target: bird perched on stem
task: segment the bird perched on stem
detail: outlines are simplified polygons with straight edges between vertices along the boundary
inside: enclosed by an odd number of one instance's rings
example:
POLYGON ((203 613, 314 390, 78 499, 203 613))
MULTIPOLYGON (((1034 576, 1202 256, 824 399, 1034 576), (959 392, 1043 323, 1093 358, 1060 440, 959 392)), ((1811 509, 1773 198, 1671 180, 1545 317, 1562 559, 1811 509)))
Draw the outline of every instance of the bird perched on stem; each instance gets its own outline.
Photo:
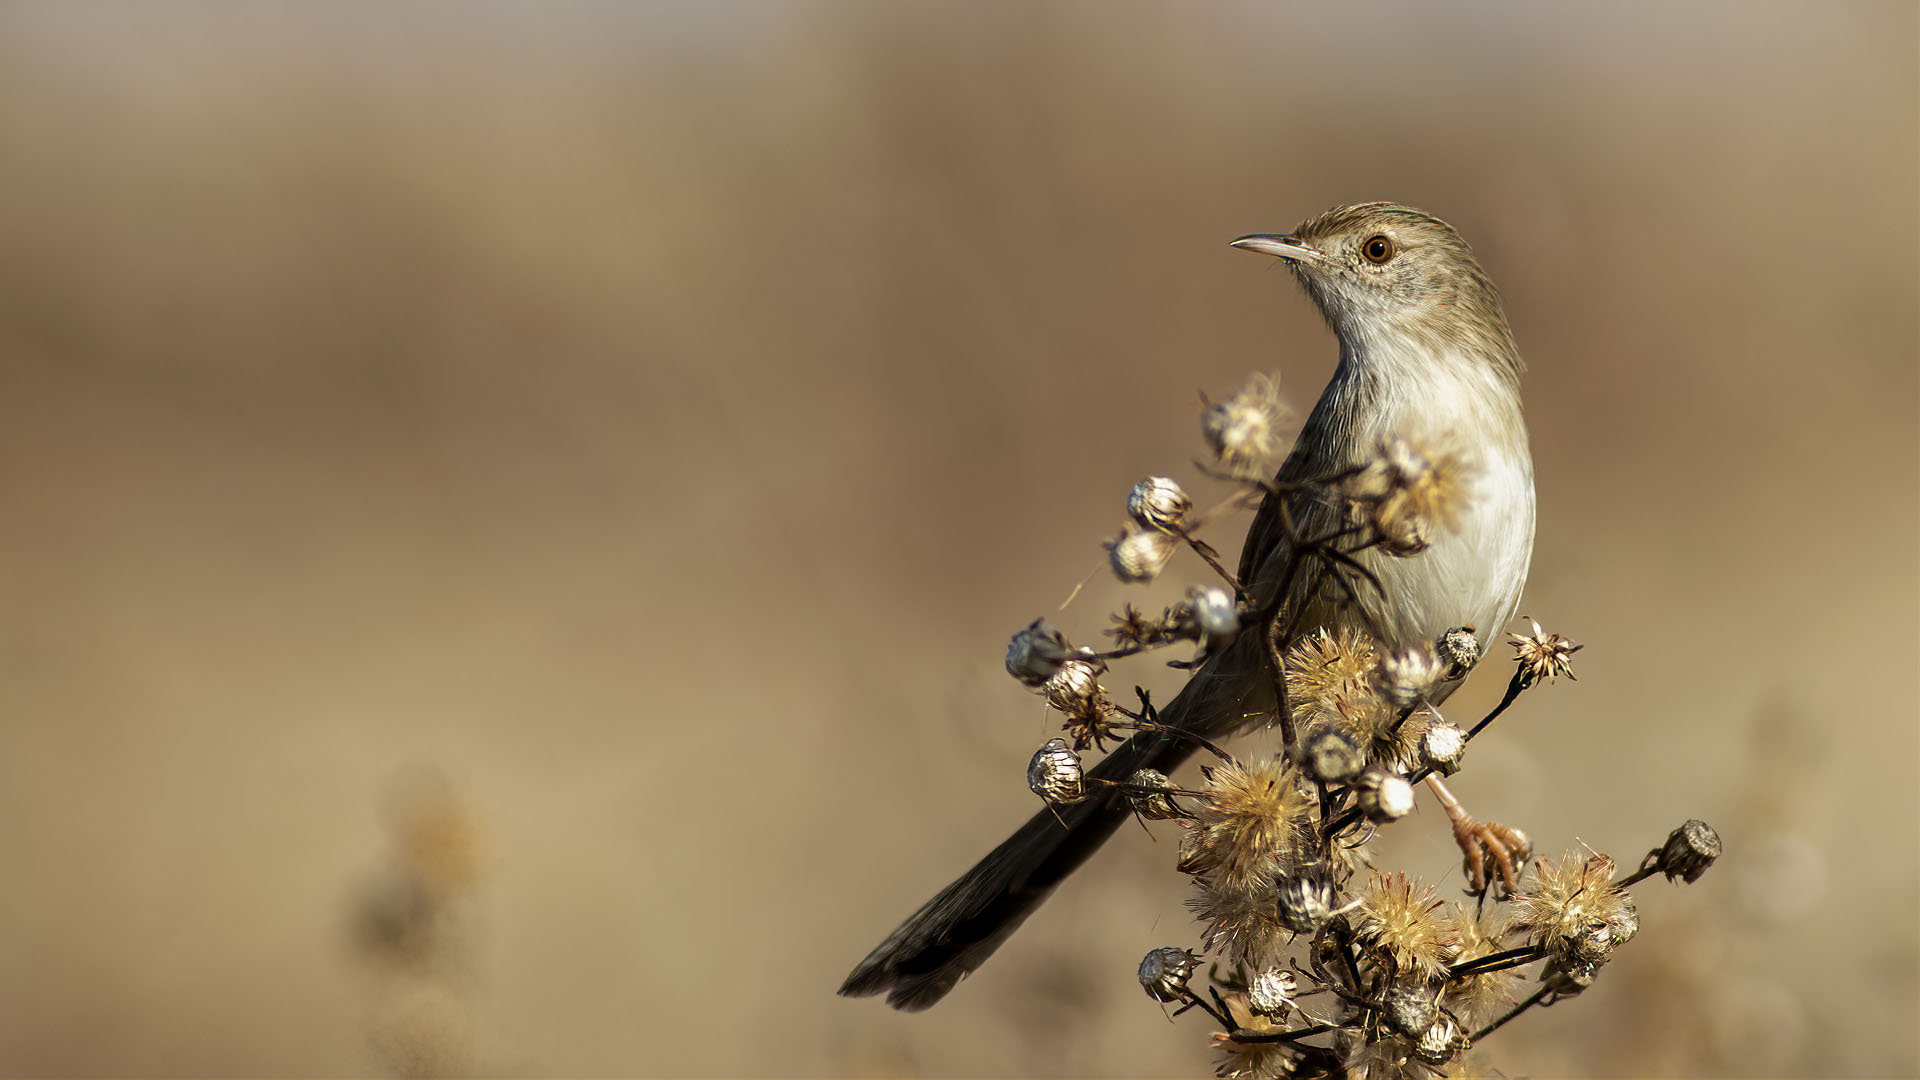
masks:
MULTIPOLYGON (((1265 625, 1241 633, 1198 668, 1181 692, 1158 710, 1157 723, 1210 740, 1286 714, 1278 659, 1296 638, 1320 631, 1362 631, 1385 649, 1431 645, 1457 627, 1477 628, 1482 644, 1514 617, 1528 571, 1534 532, 1533 469, 1518 388, 1523 367, 1495 288, 1460 235, 1445 221, 1406 206, 1380 202, 1336 207, 1309 219, 1290 234, 1243 236, 1232 246, 1282 259, 1339 339, 1339 366, 1306 421, 1249 529, 1237 578, 1265 625), (1306 538, 1340 535, 1349 506, 1334 498, 1285 498, 1284 493, 1362 470, 1393 443, 1445 449, 1470 478, 1445 528, 1367 545, 1350 556, 1371 587, 1353 588, 1329 561, 1302 558, 1306 538)), ((853 970, 838 992, 852 997, 886 993, 889 1004, 908 1011, 929 1008, 990 956, 1063 879, 1087 859, 1130 814, 1118 788, 1072 804, 1047 807, 913 914, 853 970)), ((1194 752, 1196 741, 1153 730, 1134 735, 1087 773, 1092 781, 1122 781, 1142 769, 1169 772, 1194 752)), ((1465 675, 1460 672, 1433 685, 1425 700, 1439 705, 1465 675)), ((1464 838, 1475 824, 1453 803, 1446 809, 1464 838)))

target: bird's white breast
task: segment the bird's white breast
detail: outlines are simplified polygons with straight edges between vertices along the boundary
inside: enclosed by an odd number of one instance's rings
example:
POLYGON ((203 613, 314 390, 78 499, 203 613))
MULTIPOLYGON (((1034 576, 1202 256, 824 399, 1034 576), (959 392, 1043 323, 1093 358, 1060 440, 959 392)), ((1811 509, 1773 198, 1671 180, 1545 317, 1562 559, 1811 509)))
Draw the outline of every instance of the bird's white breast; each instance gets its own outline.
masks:
POLYGON ((1371 551, 1363 561, 1380 579, 1387 599, 1374 613, 1379 629, 1397 645, 1431 642, 1453 626, 1472 625, 1484 646, 1496 638, 1515 614, 1530 565, 1535 519, 1532 462, 1523 418, 1512 386, 1496 385, 1500 375, 1469 357, 1450 357, 1436 364, 1429 358, 1407 369, 1392 370, 1393 355, 1368 357, 1386 361, 1377 404, 1355 431, 1357 449, 1364 453, 1386 435, 1400 435, 1418 445, 1460 453, 1467 466, 1462 510, 1454 530, 1435 530, 1428 550, 1405 558, 1371 551))

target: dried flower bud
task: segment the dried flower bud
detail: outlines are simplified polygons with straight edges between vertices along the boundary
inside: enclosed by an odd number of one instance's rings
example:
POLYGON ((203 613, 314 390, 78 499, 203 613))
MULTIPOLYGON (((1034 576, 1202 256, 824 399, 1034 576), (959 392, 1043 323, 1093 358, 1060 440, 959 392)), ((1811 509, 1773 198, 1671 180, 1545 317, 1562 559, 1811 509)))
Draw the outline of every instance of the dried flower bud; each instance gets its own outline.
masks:
POLYGON ((1444 668, 1443 678, 1449 681, 1463 679, 1480 661, 1483 649, 1472 626, 1463 626, 1450 629, 1435 644, 1437 656, 1444 668))
POLYGON ((1188 590, 1186 604, 1194 623, 1204 640, 1223 642, 1233 637, 1241 626, 1236 602, 1232 592, 1218 585, 1196 585, 1188 590))
POLYGON ((1416 1042, 1413 1048, 1414 1056, 1426 1064, 1436 1066, 1445 1065, 1471 1044, 1452 1018, 1441 1013, 1416 1042))
POLYGON ((1005 664, 1008 673, 1024 684, 1033 687, 1043 686, 1061 667, 1073 651, 1062 634, 1044 619, 1037 620, 1012 636, 1007 649, 1005 664))
POLYGON ((1424 700, 1442 676, 1442 666, 1433 649, 1425 645, 1417 645, 1389 653, 1379 659, 1376 671, 1375 682, 1383 698, 1394 707, 1404 709, 1424 700))
POLYGON ((1070 715, 1078 715, 1089 709, 1100 692, 1098 681, 1098 669, 1092 661, 1073 659, 1065 662, 1045 684, 1047 700, 1052 708, 1070 715))
POLYGON ((1157 1001, 1170 1002, 1181 1000, 1185 997, 1187 984, 1195 969, 1197 959, 1191 951, 1175 947, 1164 947, 1149 951, 1141 962, 1138 971, 1139 982, 1147 994, 1157 1001))
POLYGON ((1298 992, 1297 980, 1293 972, 1274 968, 1262 971, 1249 982, 1247 993, 1248 1006, 1255 1013, 1268 1016, 1282 1015, 1292 1004, 1298 992))
POLYGON ((1192 501, 1178 484, 1171 478, 1152 476, 1142 480, 1133 487, 1128 498, 1127 511, 1133 521, 1144 528, 1170 533, 1179 532, 1192 506, 1192 501))
POLYGON ((1376 824, 1384 824, 1404 818, 1414 808, 1414 792, 1406 778, 1394 772, 1376 767, 1369 767, 1353 783, 1357 805, 1366 819, 1376 824))
POLYGON ((1317 781, 1330 784, 1344 782, 1356 775, 1365 767, 1365 758, 1356 744, 1349 736, 1335 728, 1323 725, 1308 733, 1300 747, 1300 767, 1307 776, 1317 781))
POLYGON ((1672 832, 1664 845, 1657 854, 1657 867, 1672 881, 1679 877, 1691 885, 1720 857, 1722 846, 1716 831, 1704 821, 1692 818, 1672 832))
POLYGON ((1165 532, 1131 527, 1117 539, 1108 544, 1110 565, 1117 578, 1124 583, 1133 584, 1148 583, 1157 578, 1171 558, 1178 542, 1165 532))
POLYGON ((1392 1030, 1410 1039, 1419 1039, 1433 1026, 1440 1015, 1435 991, 1425 981, 1402 979, 1389 984, 1382 996, 1381 1002, 1383 1019, 1392 1030))
POLYGON ((1033 793, 1050 803, 1063 804, 1077 802, 1086 796, 1086 790, 1079 756, 1059 737, 1046 742, 1031 758, 1027 773, 1028 784, 1033 793))
MULTIPOLYGON (((1165 820, 1184 816, 1170 794, 1157 794, 1153 792, 1136 790, 1127 792, 1127 800, 1131 809, 1142 817, 1152 820, 1165 820)), ((1128 783, 1136 788, 1160 789, 1171 792, 1175 786, 1165 774, 1152 769, 1142 769, 1134 772, 1128 779, 1128 783)))
POLYGON ((1520 671, 1521 687, 1525 688, 1542 681, 1551 681, 1562 674, 1572 680, 1571 655, 1584 646, 1556 634, 1546 632, 1537 621, 1529 618, 1533 631, 1531 635, 1511 634, 1520 671))
POLYGON ((1313 933, 1318 931, 1332 915, 1334 904, 1334 889, 1330 880, 1315 874, 1303 874, 1281 878, 1274 884, 1278 920, 1288 929, 1300 933, 1313 933))
POLYGON ((1264 375, 1255 375, 1243 389, 1227 400, 1210 406, 1202 417, 1203 434, 1218 464, 1232 475, 1251 478, 1262 476, 1282 448, 1277 430, 1284 413, 1274 380, 1264 375))
POLYGON ((1557 955, 1551 958, 1541 973, 1541 982, 1554 993, 1561 996, 1575 996, 1592 985, 1601 966, 1600 962, 1591 963, 1565 959, 1557 955))
POLYGON ((1451 776, 1458 770, 1466 748, 1466 739, 1464 734, 1454 723, 1442 721, 1430 725, 1422 735, 1419 752, 1421 763, 1442 776, 1451 776))

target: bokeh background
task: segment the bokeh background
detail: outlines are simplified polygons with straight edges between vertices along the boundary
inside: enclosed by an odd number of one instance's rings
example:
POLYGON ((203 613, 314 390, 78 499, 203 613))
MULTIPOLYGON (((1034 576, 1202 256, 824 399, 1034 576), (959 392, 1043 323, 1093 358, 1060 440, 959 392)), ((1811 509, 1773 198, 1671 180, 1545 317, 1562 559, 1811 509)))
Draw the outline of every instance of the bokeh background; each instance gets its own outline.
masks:
MULTIPOLYGON (((1304 409, 1332 367, 1333 343, 1283 271, 1224 245, 1340 202, 1390 197, 1455 221, 1503 287, 1523 351, 1542 506, 1527 612, 1586 643, 1576 681, 1539 690, 1491 731, 1455 790, 1554 853, 1582 840, 1630 862, 1690 815, 1718 824, 1729 856, 1695 888, 1644 887, 1642 934, 1586 997, 1506 1029, 1484 1049, 1506 1075, 1912 1075, 1916 1060, 1916 575, 1920 29, 1913 4, 655 3, 645 4, 5 4, 0 27, 0 1075, 283 1076, 459 1071, 522 1075, 1201 1075, 1206 1024, 1164 1021, 1131 975, 1147 947, 1192 939, 1169 835, 1125 834, 943 1006, 917 1017, 831 996, 840 977, 897 919, 1034 809, 1021 775, 1047 717, 999 668, 1006 635, 1093 577, 1056 622, 1090 638, 1120 602, 1177 592, 1202 569, 1179 564, 1162 590, 1130 595, 1095 572, 1130 483, 1149 471, 1195 476, 1197 396, 1273 370, 1304 409)), ((1389 835, 1386 858, 1455 889, 1458 858, 1430 806, 1389 835)), ((1502 680, 1483 676, 1457 710, 1486 706, 1502 680)), ((1167 689, 1169 672, 1147 663, 1119 675, 1167 689)))

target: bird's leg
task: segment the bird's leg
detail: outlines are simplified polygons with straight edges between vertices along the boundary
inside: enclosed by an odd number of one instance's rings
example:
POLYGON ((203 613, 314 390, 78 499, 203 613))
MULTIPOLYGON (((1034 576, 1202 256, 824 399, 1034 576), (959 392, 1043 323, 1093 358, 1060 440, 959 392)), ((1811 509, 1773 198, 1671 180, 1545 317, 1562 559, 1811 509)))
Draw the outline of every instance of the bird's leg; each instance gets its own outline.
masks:
POLYGON ((1454 838, 1465 858, 1464 871, 1467 875, 1470 893, 1484 896, 1490 871, 1497 873, 1503 896, 1511 896, 1518 889, 1518 871, 1531 854, 1530 843, 1521 831, 1496 823, 1479 823, 1469 814, 1436 775, 1429 774, 1424 780, 1441 804, 1450 821, 1454 838))

